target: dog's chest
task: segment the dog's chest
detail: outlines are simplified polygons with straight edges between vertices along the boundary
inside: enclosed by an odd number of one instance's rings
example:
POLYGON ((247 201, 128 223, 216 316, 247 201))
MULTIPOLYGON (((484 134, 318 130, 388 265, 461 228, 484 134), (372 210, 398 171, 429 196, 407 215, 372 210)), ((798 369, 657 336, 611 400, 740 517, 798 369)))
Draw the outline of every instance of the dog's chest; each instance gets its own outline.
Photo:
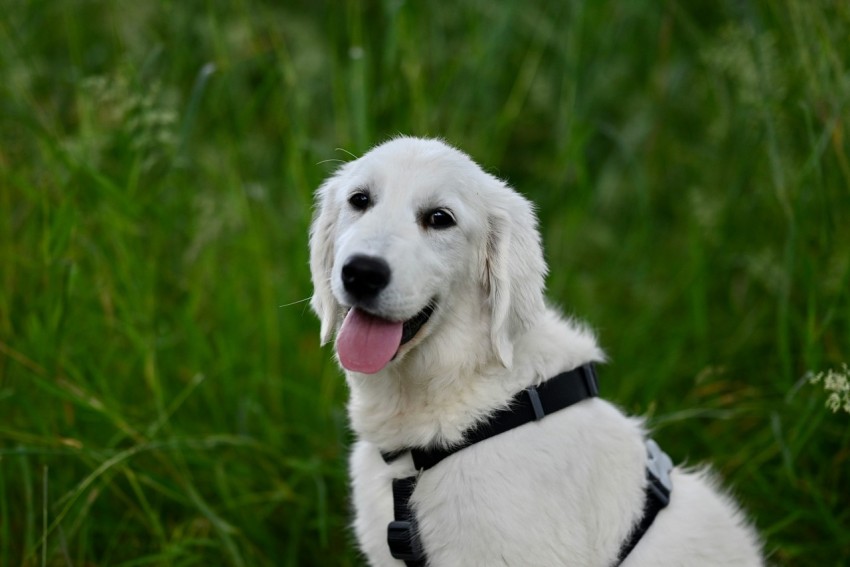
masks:
MULTIPOLYGON (((605 443, 595 444, 594 429, 583 426, 595 408, 580 408, 531 424, 462 450, 421 475, 411 500, 430 565, 518 565, 595 564, 600 557, 614 556, 642 506, 643 448, 639 433, 624 428, 612 439, 621 446, 618 451, 611 451, 611 431, 604 432, 605 443), (595 450, 594 446, 607 446, 606 452, 595 450)), ((355 526, 359 543, 373 565, 400 565, 390 556, 386 540, 388 523, 393 519, 392 479, 408 476, 414 472, 408 456, 387 466, 373 445, 362 441, 357 444, 350 460, 356 517, 355 526)))

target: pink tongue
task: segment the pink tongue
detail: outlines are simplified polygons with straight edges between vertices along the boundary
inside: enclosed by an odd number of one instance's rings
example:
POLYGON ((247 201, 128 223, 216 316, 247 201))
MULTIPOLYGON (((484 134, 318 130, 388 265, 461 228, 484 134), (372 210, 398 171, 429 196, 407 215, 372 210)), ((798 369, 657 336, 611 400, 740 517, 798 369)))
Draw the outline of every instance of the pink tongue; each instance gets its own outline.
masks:
POLYGON ((356 308, 351 308, 343 323, 338 334, 336 346, 340 361, 345 368, 352 371, 370 374, 376 373, 385 367, 397 352, 401 341, 403 324, 399 322, 391 322, 368 314, 356 308))

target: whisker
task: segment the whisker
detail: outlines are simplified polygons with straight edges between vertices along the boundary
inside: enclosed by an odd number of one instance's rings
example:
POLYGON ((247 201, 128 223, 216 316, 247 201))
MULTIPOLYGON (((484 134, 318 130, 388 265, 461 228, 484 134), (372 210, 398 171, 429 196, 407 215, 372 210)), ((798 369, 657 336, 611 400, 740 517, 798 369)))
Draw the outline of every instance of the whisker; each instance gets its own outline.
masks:
POLYGON ((309 301, 312 297, 308 297, 288 303, 287 304, 279 305, 279 308, 289 307, 290 306, 301 303, 309 301))
POLYGON ((345 153, 349 155, 352 159, 357 159, 357 156, 351 152, 343 148, 335 148, 336 151, 340 151, 345 153))

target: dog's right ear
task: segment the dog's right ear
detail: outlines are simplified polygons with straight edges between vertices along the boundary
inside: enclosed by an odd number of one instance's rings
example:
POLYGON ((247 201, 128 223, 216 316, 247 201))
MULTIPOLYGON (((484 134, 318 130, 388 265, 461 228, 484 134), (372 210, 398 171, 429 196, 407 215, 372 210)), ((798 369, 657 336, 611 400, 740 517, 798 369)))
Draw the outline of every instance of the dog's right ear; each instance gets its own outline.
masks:
POLYGON ((315 193, 315 209, 310 229, 309 243, 311 276, 314 289, 310 304, 320 320, 320 341, 323 346, 331 339, 337 320, 340 307, 332 293, 330 281, 334 258, 335 227, 338 214, 333 198, 337 176, 329 178, 315 193))

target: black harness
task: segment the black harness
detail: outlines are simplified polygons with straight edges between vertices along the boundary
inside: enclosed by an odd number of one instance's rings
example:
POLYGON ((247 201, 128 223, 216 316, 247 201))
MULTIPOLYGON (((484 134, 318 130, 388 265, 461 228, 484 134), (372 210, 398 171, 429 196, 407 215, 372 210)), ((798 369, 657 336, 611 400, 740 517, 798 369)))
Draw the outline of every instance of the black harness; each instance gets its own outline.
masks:
MULTIPOLYGON (((416 520, 410 506, 410 500, 420 474, 455 453, 476 443, 532 421, 537 421, 552 413, 599 394, 597 379, 593 365, 590 363, 560 374, 535 387, 530 387, 516 394, 507 408, 495 412, 491 418, 469 430, 460 444, 447 448, 412 448, 381 454, 386 463, 390 463, 409 451, 418 474, 393 480, 394 520, 388 526, 387 540, 392 556, 405 562, 407 567, 425 567, 427 560, 418 532, 416 520)), ((643 515, 621 547, 615 566, 620 565, 651 526, 657 514, 668 505, 672 488, 669 474, 673 467, 671 460, 653 440, 647 440, 647 481, 643 515)))

